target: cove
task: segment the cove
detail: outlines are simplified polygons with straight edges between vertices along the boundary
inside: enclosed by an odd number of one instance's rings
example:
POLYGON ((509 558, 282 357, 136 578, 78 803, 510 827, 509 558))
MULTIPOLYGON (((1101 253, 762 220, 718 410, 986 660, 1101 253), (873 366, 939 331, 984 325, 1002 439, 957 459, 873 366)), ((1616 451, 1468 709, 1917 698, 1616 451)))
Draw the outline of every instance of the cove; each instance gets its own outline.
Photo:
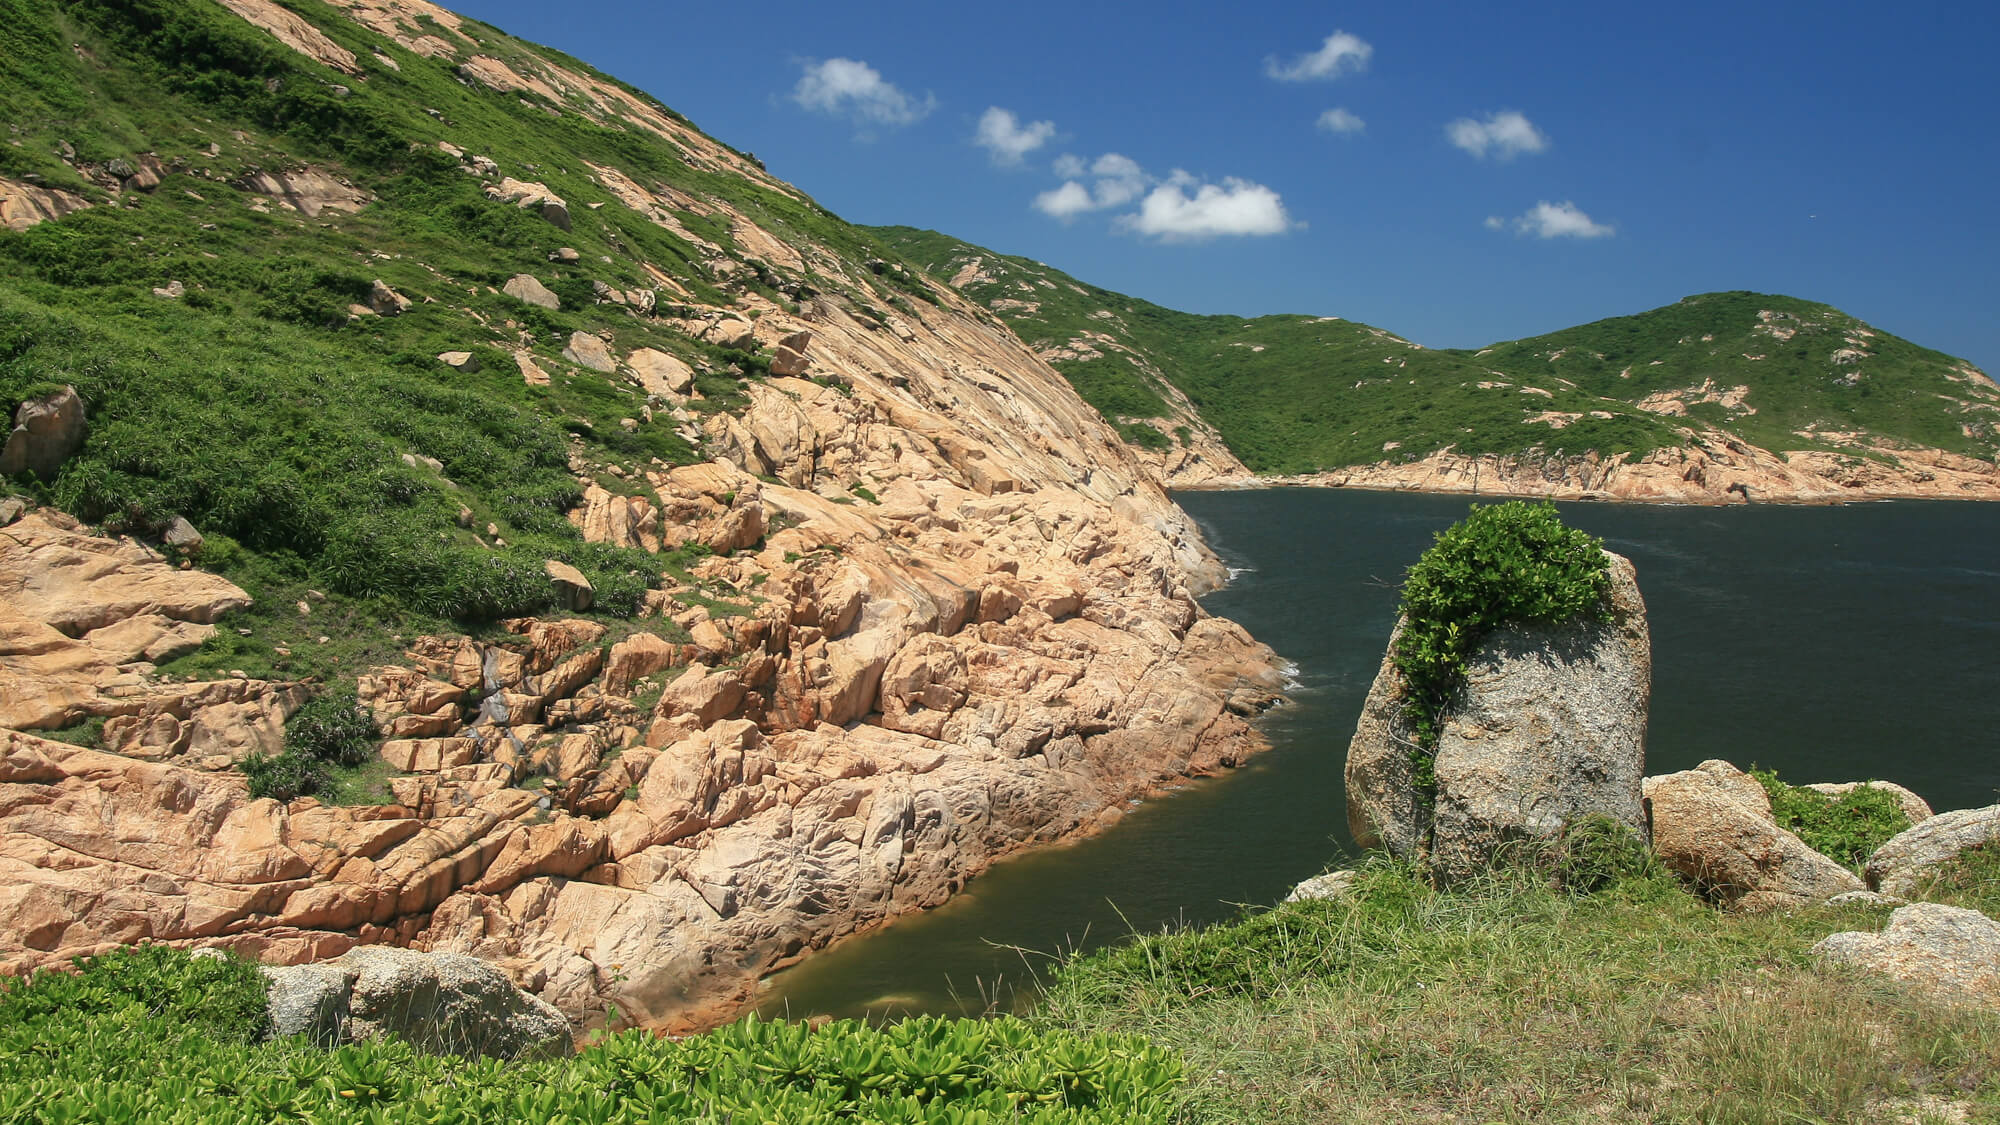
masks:
MULTIPOLYGON (((1235 574, 1231 585, 1203 599, 1208 611, 1239 621, 1292 665, 1291 703, 1259 720, 1273 747, 1242 768, 1148 801, 1103 835, 997 864, 946 905, 852 940, 771 978, 757 1006, 766 1014, 855 1016, 1004 1010, 1034 995, 1034 976, 1064 951, 1113 943, 1133 933, 1230 917, 1243 905, 1268 905, 1349 850, 1341 778, 1345 749, 1393 623, 1400 575, 1440 530, 1467 513, 1468 497, 1312 489, 1176 494, 1235 574)), ((1654 665, 1647 772, 1681 770, 1711 756, 1774 768, 1793 782, 1885 778, 1910 786, 1941 810, 1993 803, 2000 788, 2000 747, 1992 722, 2000 628, 2000 504, 1900 502, 1825 508, 1755 506, 1705 508, 1587 503, 1559 505, 1564 519, 1634 560, 1651 627, 1654 665)))

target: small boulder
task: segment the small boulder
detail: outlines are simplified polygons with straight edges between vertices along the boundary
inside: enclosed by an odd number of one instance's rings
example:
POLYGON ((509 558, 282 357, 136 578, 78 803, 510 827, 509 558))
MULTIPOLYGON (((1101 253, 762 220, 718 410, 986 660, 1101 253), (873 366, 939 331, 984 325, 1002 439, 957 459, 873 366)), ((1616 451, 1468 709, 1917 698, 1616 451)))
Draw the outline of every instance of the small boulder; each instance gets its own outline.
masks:
POLYGON ((579 331, 573 333, 562 354, 565 359, 580 366, 602 373, 613 373, 616 369, 617 363, 604 339, 592 334, 579 331))
POLYGON ((305 1034, 323 1046, 395 1034, 423 1051, 515 1059, 543 1059, 566 1055, 574 1043, 568 1022, 555 1007, 516 988, 501 970, 471 956, 365 945, 327 963, 264 969, 271 983, 269 999, 274 1035, 305 1034))
POLYGON ((781 345, 777 349, 771 362, 770 369, 772 375, 793 377, 805 375, 809 368, 809 362, 802 353, 781 345))
POLYGON ((692 367, 672 355, 650 348, 637 348, 627 357, 626 363, 647 394, 667 398, 685 395, 692 387, 694 375, 692 367))
POLYGON ((1725 761, 1709 760, 1694 769, 1645 779, 1643 791, 1651 812, 1654 850, 1665 865, 1697 890, 1728 907, 1749 911, 1798 906, 1823 901, 1839 894, 1865 889, 1859 878, 1775 823, 1767 794, 1756 780, 1725 761))
POLYGON ((178 280, 170 280, 166 286, 152 288, 151 292, 156 297, 172 300, 181 298, 185 293, 185 285, 178 280))
POLYGON ((1319 875, 1298 884, 1283 901, 1293 902, 1337 899, 1346 896, 1358 874, 1355 870, 1342 870, 1319 875))
POLYGON ((1962 852, 1981 845, 2000 844, 2000 805, 1944 812, 1919 823, 1883 843, 1866 862, 1865 872, 1869 887, 1886 894, 1909 897, 1931 874, 1962 852))
POLYGON ((562 247, 548 254, 549 261, 563 263, 574 263, 580 260, 580 253, 572 247, 562 247))
POLYGON ((1897 908, 1882 933, 1848 932, 1832 934, 1814 946, 1812 952, 1827 960, 1859 966, 1891 977, 1936 1000, 1949 1004, 2000 1006, 2000 923, 1977 911, 1932 903, 1917 903, 1897 908))
POLYGON ((521 274, 508 279, 502 290, 507 295, 529 304, 547 309, 554 310, 560 308, 560 299, 535 278, 529 275, 521 274))
POLYGON ((472 353, 465 351, 451 351, 442 353, 437 356, 438 360, 453 370, 470 373, 479 370, 479 364, 477 359, 472 353))
POLYGON ((550 195, 539 200, 533 206, 543 219, 565 231, 572 230, 572 220, 565 201, 550 195))
POLYGON ((199 551, 204 541, 198 530, 184 517, 176 515, 168 524, 162 535, 163 542, 172 547, 190 553, 199 551))
POLYGON ((0 452, 0 476, 31 472, 46 480, 52 479, 62 464, 82 446, 86 433, 86 417, 82 400, 73 387, 65 386, 62 390, 25 401, 16 410, 13 429, 0 452))
POLYGON ((594 599, 594 591, 590 582, 578 569, 560 561, 551 559, 545 561, 545 572, 555 585, 558 603, 571 612, 582 612, 589 609, 594 599))
POLYGON ((379 279, 375 279, 372 283, 368 299, 368 307, 379 316, 396 316, 408 309, 412 302, 379 279))

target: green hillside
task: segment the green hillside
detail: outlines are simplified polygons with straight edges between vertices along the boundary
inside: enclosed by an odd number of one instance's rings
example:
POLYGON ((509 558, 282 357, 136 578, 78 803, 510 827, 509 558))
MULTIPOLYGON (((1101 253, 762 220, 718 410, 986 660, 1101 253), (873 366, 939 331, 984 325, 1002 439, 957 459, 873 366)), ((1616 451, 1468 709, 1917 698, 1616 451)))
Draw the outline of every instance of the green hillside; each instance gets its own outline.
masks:
POLYGON ((1464 454, 1640 452, 1690 443, 1705 426, 1768 449, 1855 448, 1854 435, 1987 457, 2000 451, 2000 390, 1968 364, 1879 331, 1829 307, 1790 298, 1739 292, 1689 297, 1674 306, 1473 351, 1425 349, 1382 330, 1335 318, 1277 315, 1251 319, 1181 313, 1080 282, 1041 263, 997 253, 933 232, 893 226, 874 230, 884 241, 1001 316, 1110 419, 1169 428, 1178 421, 1168 389, 1178 389, 1248 467, 1262 474, 1289 474, 1422 456, 1448 447, 1464 454))
POLYGON ((752 292, 784 306, 826 294, 881 319, 896 302, 930 293, 881 246, 631 88, 469 19, 448 27, 423 14, 396 39, 361 26, 332 5, 300 3, 286 9, 325 38, 327 65, 217 4, 171 0, 13 0, 0 20, 0 101, 9 107, 0 197, 42 188, 86 209, 0 237, 0 410, 69 383, 89 407, 90 440, 53 480, 0 480, 109 529, 151 534, 183 515, 210 537, 208 562, 252 584, 311 583, 390 611, 475 620, 539 609, 553 596, 543 560, 566 559, 593 580, 601 608, 628 615, 660 571, 642 555, 584 543, 564 518, 593 474, 613 488, 639 468, 700 460, 686 428, 631 382, 586 370, 562 356, 574 331, 615 338, 621 351, 651 346, 695 367, 695 412, 740 409, 742 378, 763 373, 762 357, 702 343, 655 317, 677 300, 726 308, 752 292), (514 275, 530 274, 561 300, 550 310, 499 292, 514 275), (504 197, 509 177, 566 200, 566 215, 504 197), (617 204, 608 167, 657 199, 649 212, 617 204), (411 302, 400 315, 366 315, 377 280, 411 302), (762 232, 819 255, 779 264, 762 232), (738 245, 732 211, 762 227, 757 245, 738 245), (450 42, 440 58, 405 47, 423 35, 450 42), (473 362, 456 369, 437 357, 462 350, 473 362), (517 353, 550 377, 534 386, 517 353))

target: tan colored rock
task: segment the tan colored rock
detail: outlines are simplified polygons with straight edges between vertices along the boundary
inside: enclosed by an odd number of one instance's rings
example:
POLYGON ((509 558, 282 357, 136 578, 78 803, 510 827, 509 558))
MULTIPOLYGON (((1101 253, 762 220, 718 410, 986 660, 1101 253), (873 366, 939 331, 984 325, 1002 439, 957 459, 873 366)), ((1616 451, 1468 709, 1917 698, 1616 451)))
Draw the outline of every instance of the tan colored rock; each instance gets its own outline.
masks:
POLYGON ((412 302, 378 278, 372 281, 368 302, 368 307, 377 314, 383 316, 396 316, 407 310, 412 302))
POLYGON ((680 648, 654 633, 636 633, 613 646, 608 657, 602 686, 609 695, 629 695, 636 682, 680 662, 680 648))
POLYGON ((15 231, 23 231, 43 222, 57 219, 90 206, 89 200, 71 193, 0 178, 0 227, 15 231))
POLYGON ((23 402, 15 412, 12 431, 0 449, 0 476, 32 472, 45 480, 52 480, 60 466, 83 445, 86 433, 85 410, 81 399, 73 387, 66 386, 61 391, 23 402))
POLYGON ((1814 945, 1812 952, 1826 960, 1854 965, 1888 976, 1938 1002, 1987 1008, 2000 1006, 2000 923, 1974 910, 1931 903, 1917 903, 1896 908, 1882 933, 1846 932, 1833 934, 1814 945))
POLYGON ((471 373, 478 371, 480 366, 473 353, 465 351, 449 351, 438 354, 437 359, 446 366, 458 371, 471 373))
POLYGON ((248 192, 265 196, 308 217, 316 218, 325 211, 357 212, 374 200, 372 195, 338 178, 326 170, 308 166, 299 169, 277 172, 254 172, 237 182, 237 186, 248 192))
POLYGON ((563 351, 563 357, 573 363, 601 373, 611 373, 616 370, 617 362, 603 339, 589 333, 579 331, 573 333, 563 351))
POLYGON ((687 394, 692 388, 694 373, 689 365, 675 357, 652 348, 638 348, 626 357, 626 364, 647 394, 669 399, 687 394))
POLYGON ((1729 907, 1747 911, 1808 905, 1842 893, 1866 889, 1856 876, 1775 824, 1767 795, 1755 779, 1723 761, 1710 760, 1694 769, 1645 779, 1644 792, 1651 814, 1654 849, 1664 863, 1693 888, 1729 907))
POLYGON ((555 586, 558 603, 570 611, 580 612, 589 608, 594 598, 594 592, 590 582, 579 570, 565 563, 553 559, 545 561, 545 571, 555 586))
POLYGON ((282 43, 317 62, 343 74, 356 75, 363 73, 353 53, 341 47, 304 19, 270 0, 218 0, 223 6, 252 24, 268 32, 282 43))
POLYGON ((2000 804, 1971 809, 1955 810, 1926 819, 1885 842, 1866 862, 1865 869, 1869 888, 1891 895, 1909 898, 1942 866, 1970 848, 2000 846, 2000 804))
POLYGON ((507 295, 531 305, 553 310, 560 308, 560 299, 535 278, 525 274, 519 274, 509 279, 503 286, 503 292, 507 295))

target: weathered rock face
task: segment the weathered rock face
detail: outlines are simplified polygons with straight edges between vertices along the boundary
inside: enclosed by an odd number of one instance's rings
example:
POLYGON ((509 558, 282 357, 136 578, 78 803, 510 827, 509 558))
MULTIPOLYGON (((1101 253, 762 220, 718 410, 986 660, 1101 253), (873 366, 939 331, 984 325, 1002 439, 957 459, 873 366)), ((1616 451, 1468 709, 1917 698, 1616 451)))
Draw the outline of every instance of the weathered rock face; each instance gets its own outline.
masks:
POLYGON ((1919 888, 1927 877, 1965 850, 1986 845, 2000 845, 2000 804, 1979 808, 1950 811, 1924 820, 1885 842, 1868 860, 1864 870, 1870 887, 1883 893, 1906 897, 1919 888))
POLYGON ((1654 851, 1680 878, 1727 907, 1749 911, 1790 907, 1823 901, 1836 895, 1865 889, 1859 878, 1775 823, 1767 793, 1755 779, 1724 761, 1710 760, 1691 770, 1644 779, 1644 794, 1651 814, 1654 851))
POLYGON ((1889 976, 1943 1003, 1982 1006, 2000 1005, 2000 923, 1976 911, 1932 903, 1919 903, 1896 908, 1882 933, 1851 932, 1835 933, 1812 947, 1815 954, 1827 960, 1855 965, 1889 976))
POLYGON ((1610 623, 1581 621, 1560 627, 1498 630, 1468 659, 1465 690, 1446 721, 1437 745, 1434 800, 1417 791, 1411 780, 1412 733, 1400 715, 1402 683, 1393 661, 1394 640, 1372 687, 1346 761, 1349 827, 1361 847, 1384 846, 1399 856, 1422 857, 1444 878, 1464 878, 1488 863, 1496 849, 1509 840, 1553 837, 1566 825, 1592 813, 1609 816, 1643 836, 1646 830, 1640 795, 1650 683, 1650 647, 1644 607, 1630 561, 1611 554, 1610 623))
POLYGON ((82 446, 86 433, 84 404, 72 386, 61 391, 22 403, 15 413, 13 428, 0 452, 0 476, 31 472, 46 480, 52 479, 62 463, 82 446))
POLYGON ((426 1051, 520 1059, 559 1057, 570 1052, 573 1037, 568 1020, 552 1006, 517 989, 502 971, 475 958, 380 946, 357 948, 330 962, 264 969, 269 983, 273 1037, 303 1034, 325 1047, 393 1034, 426 1051))

